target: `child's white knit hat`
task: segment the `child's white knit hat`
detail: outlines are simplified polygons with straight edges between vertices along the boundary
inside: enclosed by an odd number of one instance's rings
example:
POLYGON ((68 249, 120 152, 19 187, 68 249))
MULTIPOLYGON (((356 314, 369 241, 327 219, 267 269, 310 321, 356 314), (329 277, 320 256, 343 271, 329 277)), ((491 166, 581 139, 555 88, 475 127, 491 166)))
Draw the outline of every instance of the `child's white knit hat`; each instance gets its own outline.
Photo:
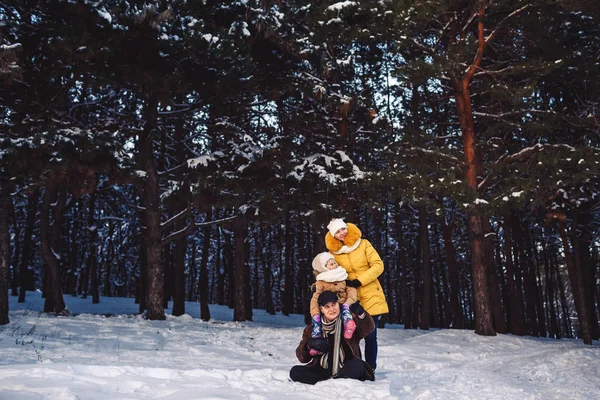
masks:
POLYGON ((334 259, 334 257, 331 253, 327 252, 323 252, 316 255, 312 262, 312 266, 315 271, 319 272, 319 273, 328 271, 328 268, 326 266, 327 262, 331 259, 334 259))

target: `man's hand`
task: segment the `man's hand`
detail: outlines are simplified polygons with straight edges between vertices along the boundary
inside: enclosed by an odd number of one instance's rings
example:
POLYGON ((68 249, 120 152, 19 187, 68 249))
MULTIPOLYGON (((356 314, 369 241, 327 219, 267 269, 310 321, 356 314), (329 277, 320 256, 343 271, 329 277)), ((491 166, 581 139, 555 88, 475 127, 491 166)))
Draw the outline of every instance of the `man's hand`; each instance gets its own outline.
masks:
POLYGON ((327 339, 320 337, 316 338, 310 338, 308 341, 307 346, 308 344, 309 349, 313 349, 316 350, 321 353, 327 353, 329 350, 329 343, 327 339))
POLYGON ((357 288, 361 286, 361 282, 357 279, 353 279, 355 280, 347 280, 345 281, 347 286, 355 288, 357 288))
POLYGON ((360 300, 359 300, 354 303, 350 305, 350 311, 358 316, 363 315, 361 314, 365 313, 365 310, 360 303, 360 300))

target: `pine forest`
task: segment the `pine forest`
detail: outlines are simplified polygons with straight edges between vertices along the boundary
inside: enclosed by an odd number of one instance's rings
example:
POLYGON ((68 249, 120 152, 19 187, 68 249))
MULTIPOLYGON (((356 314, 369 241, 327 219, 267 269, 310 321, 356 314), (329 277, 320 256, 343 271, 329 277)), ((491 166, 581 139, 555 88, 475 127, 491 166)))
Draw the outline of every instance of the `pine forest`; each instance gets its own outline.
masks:
POLYGON ((173 301, 173 315, 185 315, 185 301, 198 303, 203 321, 210 319, 209 303, 230 306, 235 321, 252 320, 252 309, 307 315, 313 280, 312 258, 326 249, 324 239, 330 219, 338 217, 357 225, 383 259, 386 271, 379 277, 391 310, 379 323, 404 324, 405 329, 470 329, 486 337, 504 333, 553 338, 581 338, 587 345, 600 338, 600 287, 600 2, 593 0, 390 0, 364 1, 225 0, 0 0, 0 325, 9 324, 8 296, 24 301, 29 290, 43 292, 45 313, 68 314, 64 296, 77 296, 98 304, 101 296, 132 297, 148 320, 164 320, 167 302, 173 301))

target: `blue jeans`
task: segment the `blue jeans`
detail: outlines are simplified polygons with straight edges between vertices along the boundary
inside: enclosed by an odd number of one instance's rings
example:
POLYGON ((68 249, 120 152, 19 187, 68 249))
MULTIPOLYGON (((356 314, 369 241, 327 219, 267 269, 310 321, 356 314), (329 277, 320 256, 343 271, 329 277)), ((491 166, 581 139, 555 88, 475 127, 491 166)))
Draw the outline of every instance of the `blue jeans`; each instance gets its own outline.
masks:
POLYGON ((365 337, 365 360, 371 367, 375 371, 377 364, 376 362, 377 358, 378 349, 377 342, 377 329, 378 321, 380 316, 375 314, 372 318, 374 322, 375 326, 374 331, 365 337))

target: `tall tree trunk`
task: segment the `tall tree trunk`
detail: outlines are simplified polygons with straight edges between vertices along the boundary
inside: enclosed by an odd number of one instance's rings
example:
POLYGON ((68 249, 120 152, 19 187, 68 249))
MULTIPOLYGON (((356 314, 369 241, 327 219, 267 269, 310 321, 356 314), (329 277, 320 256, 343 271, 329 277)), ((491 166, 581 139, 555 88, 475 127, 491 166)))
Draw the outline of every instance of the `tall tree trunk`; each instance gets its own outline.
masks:
POLYGON ((147 320, 165 320, 165 315, 163 306, 164 296, 164 268, 161 258, 162 247, 161 242, 162 236, 160 222, 159 178, 153 157, 153 139, 157 121, 157 101, 152 98, 146 102, 144 113, 145 126, 139 137, 139 162, 146 174, 143 183, 143 191, 145 211, 145 228, 144 232, 146 240, 147 264, 147 320))
MULTIPOLYGON (((469 320, 470 319, 469 314, 470 304, 468 298, 468 293, 471 293, 469 292, 463 291, 459 293, 459 298, 462 310, 463 319, 462 324, 465 328, 466 329, 470 329, 469 320)), ((465 290, 470 290, 470 289, 469 285, 463 284, 464 287, 465 285, 465 290)))
POLYGON ((249 260, 250 250, 250 240, 248 240, 249 236, 249 226, 248 222, 244 219, 243 229, 244 235, 244 239, 243 243, 244 247, 244 272, 243 279, 244 287, 245 315, 244 319, 248 321, 252 321, 253 316, 252 301, 252 292, 251 283, 250 264, 249 260))
POLYGON ((585 344, 592 345, 592 340, 591 329, 589 325, 589 319, 587 305, 585 299, 583 278, 583 274, 577 270, 577 266, 573 258, 573 254, 567 236, 565 224, 566 217, 563 215, 558 215, 553 217, 556 220, 563 247, 569 277, 575 302, 575 306, 578 314, 578 321, 580 325, 581 333, 584 343, 585 344))
POLYGON ((452 313, 452 319, 450 323, 450 328, 463 329, 464 327, 464 317, 459 299, 460 285, 458 273, 458 269, 456 259, 456 252, 452 236, 451 226, 450 223, 446 223, 444 213, 442 208, 441 226, 447 265, 448 269, 448 276, 450 288, 450 301, 452 313))
MULTIPOLYGON (((479 195, 477 175, 482 169, 481 159, 478 153, 477 140, 474 122, 470 91, 470 85, 475 73, 480 67, 487 43, 485 39, 485 29, 484 25, 487 3, 482 1, 477 4, 478 10, 478 18, 477 22, 478 32, 477 50, 473 60, 462 76, 458 77, 452 73, 451 84, 454 90, 454 95, 463 142, 465 161, 465 182, 470 194, 477 199, 479 195)), ((468 219, 473 289, 473 293, 475 304, 475 334, 492 336, 496 334, 493 325, 489 294, 488 291, 485 248, 486 233, 484 220, 488 217, 473 203, 468 210, 468 219)))
POLYGON ((33 268, 29 266, 32 250, 31 246, 36 217, 37 209, 39 198, 39 187, 36 187, 29 192, 28 201, 26 211, 26 224, 23 242, 19 276, 20 282, 19 303, 25 302, 26 292, 28 290, 34 290, 33 268))
POLYGON ((438 304, 438 299, 441 303, 442 293, 440 286, 441 281, 437 272, 437 263, 431 261, 432 260, 440 260, 439 246, 437 244, 436 238, 437 238, 435 225, 432 223, 433 233, 432 231, 433 242, 436 242, 436 245, 431 245, 431 239, 429 239, 430 243, 430 265, 431 266, 430 273, 431 277, 430 302, 430 327, 438 328, 441 327, 440 316, 443 312, 443 305, 438 304))
POLYGON ((525 235, 522 223, 518 217, 514 217, 513 220, 513 229, 515 237, 515 242, 518 246, 518 252, 520 263, 521 271, 523 271, 524 285, 524 290, 526 317, 526 325, 528 328, 528 334, 535 336, 539 336, 538 320, 535 305, 535 294, 536 286, 534 277, 532 275, 530 254, 526 252, 527 246, 525 235))
POLYGON ((88 239, 88 256, 85 268, 82 272, 82 299, 88 298, 90 274, 91 272, 96 270, 97 258, 97 244, 98 228, 95 221, 96 193, 91 193, 89 200, 89 211, 87 223, 88 239))
POLYGON ((553 270, 550 265, 550 261, 548 255, 547 241, 544 239, 542 243, 542 251, 544 263, 544 268, 546 295, 545 301, 548 305, 549 317, 549 325, 548 323, 549 331, 549 337, 559 339, 561 338, 556 309, 556 303, 554 291, 555 283, 553 270))
POLYGON ((417 219, 417 224, 413 224, 417 232, 415 241, 416 245, 415 255, 413 260, 416 260, 412 268, 412 274, 413 278, 412 280, 411 297, 414 304, 412 308, 411 321, 411 325, 414 329, 421 325, 420 318, 421 313, 420 309, 421 305, 421 299, 419 298, 422 282, 421 278, 422 270, 418 261, 422 259, 422 242, 420 230, 417 219))
POLYGON ((574 212, 572 236, 574 257, 577 265, 576 269, 582 273, 582 277, 584 297, 586 304, 586 308, 588 311, 588 325, 590 328, 590 334, 592 338, 597 340, 600 332, 597 316, 595 310, 595 293, 597 284, 596 279, 596 265, 592 260, 590 250, 593 239, 593 235, 589 226, 592 222, 592 218, 590 214, 577 208, 574 212))
POLYGON ((484 240, 485 252, 485 261, 487 272, 487 280, 490 303, 490 308, 492 311, 492 315, 494 326, 494 330, 499 333, 506 333, 506 326, 504 312, 502 306, 500 287, 498 279, 498 270, 500 266, 495 265, 493 239, 494 235, 488 218, 482 219, 484 232, 488 232, 484 240))
MULTIPOLYGON (((185 272, 187 248, 187 234, 191 225, 187 223, 187 218, 182 218, 174 222, 174 232, 186 232, 181 234, 176 233, 176 237, 172 245, 165 246, 165 253, 172 263, 172 290, 173 306, 172 315, 177 316, 185 314, 185 297, 186 293, 185 276, 185 272), (171 249, 171 253, 169 255, 169 249, 171 249)), ((182 211, 190 210, 191 205, 185 201, 184 194, 180 194, 176 199, 172 199, 168 207, 173 217, 182 211)), ((185 153, 178 142, 178 153, 183 154, 185 153)), ((178 136, 182 139, 183 134, 179 131, 183 128, 177 127, 178 136)), ((185 185, 181 192, 188 192, 189 188, 185 185)))
POLYGON ((21 245, 20 232, 21 230, 18 222, 19 220, 17 216, 15 208, 13 203, 9 195, 9 200, 6 205, 8 206, 9 222, 11 218, 13 222, 14 232, 14 250, 12 259, 11 264, 12 265, 11 294, 13 296, 18 296, 19 275, 19 271, 18 267, 19 263, 19 256, 22 254, 20 249, 21 245))
MULTIPOLYGON (((200 265, 198 286, 200 305, 200 316, 203 321, 210 320, 209 295, 208 268, 207 270, 210 249, 211 229, 211 225, 206 225, 203 229, 203 237, 202 256, 200 265)), ((212 207, 209 207, 206 214, 206 221, 212 220, 212 207)), ((217 252, 216 258, 219 258, 217 252)))
POLYGON ((57 256, 60 246, 60 230, 62 222, 62 214, 65 206, 66 194, 63 188, 58 190, 51 183, 46 189, 40 217, 40 235, 41 253, 47 266, 47 283, 45 297, 44 312, 48 312, 63 313, 66 308, 62 294, 61 275, 59 260, 57 256), (50 213, 51 203, 58 191, 58 194, 54 214, 54 220, 51 233, 50 231, 50 213))
MULTIPOLYGON (((187 241, 185 235, 175 241, 173 271, 174 288, 173 299, 173 306, 172 315, 179 316, 185 314, 185 258, 187 250, 187 241)), ((184 228, 185 223, 179 228, 184 228)))
MULTIPOLYGON (((596 285, 593 289, 593 291, 595 299, 595 303, 593 309, 595 310, 597 319, 600 318, 600 285, 596 285)), ((593 259, 592 261, 594 265, 594 275, 595 277, 598 271, 599 257, 599 255, 597 249, 594 249, 593 254, 593 259)), ((600 330, 600 324, 597 329, 600 330)))
MULTIPOLYGON (((484 219, 488 218, 480 211, 476 210, 475 205, 471 205, 468 211, 469 238, 471 245, 471 263, 475 308, 475 330, 476 334, 491 336, 496 334, 493 325, 487 281, 487 272, 485 262, 485 236, 488 232, 484 232, 484 219)), ((477 173, 481 168, 480 160, 478 156, 469 86, 471 81, 462 80, 456 88, 455 97, 463 139, 466 168, 465 180, 468 188, 474 196, 478 196, 478 188, 477 173)))
POLYGON ((438 327, 443 328, 449 328, 449 315, 450 313, 448 309, 449 299, 448 292, 449 294, 446 270, 443 261, 440 236, 439 228, 437 224, 432 224, 434 231, 434 244, 436 256, 433 258, 439 260, 438 262, 434 263, 435 267, 435 277, 433 281, 436 286, 436 290, 437 306, 439 311, 438 322, 439 320, 438 327))
MULTIPOLYGON (((82 273, 79 263, 78 253, 80 248, 84 246, 84 244, 78 242, 78 237, 81 235, 80 228, 79 218, 72 218, 71 228, 68 232, 67 237, 69 241, 66 247, 68 251, 67 261, 68 265, 64 269, 64 280, 63 293, 70 294, 73 296, 77 296, 77 276, 82 273)), ((72 201, 75 203, 73 207, 73 214, 76 215, 80 214, 79 199, 72 201)))
MULTIPOLYGON (((377 207, 370 209, 372 210, 371 215, 373 219, 373 227, 374 231, 372 236, 374 239, 375 247, 382 255, 387 253, 384 247, 383 233, 384 231, 383 227, 385 223, 383 219, 382 210, 377 207)), ((378 278, 383 288, 383 292, 389 296, 390 278, 390 270, 386 267, 383 272, 378 278)), ((388 323, 389 314, 384 314, 378 319, 378 328, 384 328, 387 321, 388 323)), ((386 260, 383 255, 381 258, 384 265, 386 265, 386 260)))
POLYGON ((430 305, 432 284, 431 261, 429 237, 426 210, 425 205, 419 205, 419 219, 420 235, 422 251, 422 278, 423 280, 421 294, 422 295, 421 304, 420 329, 425 330, 429 330, 430 326, 430 305))
POLYGON ((508 297, 509 301, 507 309, 509 325, 509 332, 522 337, 525 333, 525 325, 522 317, 523 313, 519 299, 517 285, 515 281, 515 275, 512 250, 513 248, 512 225, 510 211, 506 211, 505 213, 503 229, 504 231, 504 243, 506 263, 506 274, 508 297))
MULTIPOLYGON (((235 304, 236 295, 235 290, 235 283, 236 285, 235 276, 235 242, 232 245, 232 234, 226 233, 225 236, 224 250, 223 252, 224 256, 223 265, 224 263, 226 281, 227 293, 227 304, 230 308, 234 308, 235 304)), ((235 241, 235 237, 233 240, 235 241)))
MULTIPOLYGON (((380 229, 382 233, 381 244, 379 248, 384 254, 382 259, 386 268, 384 271, 384 293, 387 293, 388 302, 393 305, 394 300, 389 297, 393 295, 392 283, 395 279, 394 270, 395 269, 392 262, 392 255, 389 248, 390 238, 390 234, 387 228, 390 224, 389 216, 391 211, 387 208, 392 206, 386 201, 385 195, 380 198, 383 205, 379 213, 381 220, 380 229)), ((380 318, 379 327, 385 328, 385 322, 390 323, 393 318, 393 313, 389 313, 384 316, 384 318, 380 318)))
POLYGON ((519 242, 518 229, 518 221, 512 213, 511 215, 511 231, 513 234, 514 238, 512 242, 512 248, 514 272, 517 301, 521 310, 520 321, 522 321, 524 334, 527 334, 527 324, 526 309, 524 291, 523 268, 521 253, 519 249, 523 244, 519 242))
POLYGON ((171 298, 173 294, 174 273, 173 272, 174 265, 173 248, 173 242, 164 246, 161 250, 161 263, 163 267, 163 300, 162 304, 164 309, 168 309, 168 303, 171 298))
MULTIPOLYGON (((220 305, 224 305, 224 293, 225 289, 223 266, 222 268, 223 254, 223 250, 221 247, 221 242, 222 232, 221 228, 217 228, 216 237, 217 242, 216 244, 215 265, 214 272, 216 276, 216 303, 220 305)), ((219 218, 219 210, 217 209, 216 217, 219 218)))
POLYGON ((560 302, 560 306, 562 310, 562 320, 564 332, 564 336, 569 338, 573 338, 573 329, 570 317, 571 313, 569 309, 569 303, 567 302, 565 285, 563 281, 561 272, 559 269, 559 263, 555 252, 551 260, 551 266, 554 270, 554 276, 556 277, 557 287, 557 291, 559 295, 560 302))
POLYGON ((297 243, 298 249, 303 249, 306 251, 300 253, 298 257, 293 264, 299 266, 296 268, 297 272, 297 279, 295 279, 297 286, 294 291, 295 293, 294 313, 306 315, 309 311, 310 298, 308 298, 310 291, 306 289, 310 288, 309 277, 312 271, 311 264, 306 254, 316 254, 313 252, 308 250, 306 246, 305 241, 309 236, 310 227, 306 223, 302 222, 299 227, 297 243))
POLYGON ((466 289, 464 302, 465 310, 464 315, 465 313, 466 321, 465 326, 469 329, 475 329, 475 312, 476 312, 474 304, 474 294, 473 290, 472 279, 470 279, 466 285, 466 289))
POLYGON ((188 277, 188 285, 186 293, 186 297, 188 302, 192 302, 196 297, 196 290, 199 286, 198 280, 197 261, 197 242, 195 238, 191 246, 191 254, 188 265, 189 276, 188 277))
POLYGON ((270 245, 265 234, 263 225, 260 225, 259 229, 255 233, 255 241, 260 261, 263 278, 265 309, 266 312, 271 315, 275 315, 275 310, 272 292, 272 270, 269 266, 269 262, 270 258, 268 258, 266 253, 270 254, 270 245))
MULTIPOLYGON (((599 317, 600 315, 600 289, 599 285, 595 285, 594 291, 595 295, 595 306, 594 306, 597 313, 597 317, 599 317)), ((600 259, 599 254, 597 249, 594 249, 592 262, 594 263, 594 268, 597 273, 598 270, 598 265, 600 261, 600 259)), ((600 326, 597 328, 600 329, 600 326)))
POLYGON ((508 291, 506 274, 504 272, 503 262, 502 257, 500 233, 500 228, 497 233, 497 238, 494 249, 497 268, 499 276, 499 283, 501 292, 503 308, 504 312, 505 328, 505 333, 510 332, 509 319, 509 313, 510 301, 508 297, 508 291))
MULTIPOLYGON (((269 289, 268 296, 271 298, 272 314, 275 315, 275 306, 276 302, 273 286, 278 287, 273 283, 276 282, 275 277, 275 272, 271 266, 274 264, 273 246, 272 239, 274 234, 271 230, 265 237, 264 243, 268 243, 267 246, 267 253, 266 258, 267 262, 264 266, 264 268, 268 268, 269 281, 269 285, 265 287, 269 289)), ((280 269, 275 271, 280 272, 280 269)))
POLYGON ((282 296, 283 307, 282 308, 282 313, 287 316, 293 312, 293 289, 294 285, 293 276, 292 260, 293 256, 293 243, 291 229, 292 229, 290 217, 290 212, 287 208, 285 211, 285 227, 284 225, 285 233, 285 260, 284 283, 284 290, 282 296))
POLYGON ((9 204, 11 201, 8 185, 5 178, 0 178, 0 326, 9 324, 9 298, 8 294, 9 288, 10 245, 9 216, 9 204))
POLYGON ((395 233, 397 244, 397 267, 400 283, 400 291, 397 302, 398 321, 404 323, 405 329, 411 328, 409 321, 411 313, 408 289, 408 269, 406 253, 407 249, 404 239, 402 223, 400 202, 396 201, 394 206, 395 208, 395 233))
POLYGON ((90 288, 92 296, 92 303, 97 304, 100 302, 99 297, 100 299, 99 290, 99 278, 100 270, 98 267, 98 259, 91 266, 90 273, 91 277, 90 278, 90 288))
POLYGON ((247 313, 246 312, 246 292, 247 286, 244 278, 246 276, 245 271, 246 267, 245 256, 245 246, 246 228, 244 218, 242 215, 238 215, 234 222, 235 263, 235 268, 234 279, 235 285, 234 308, 233 321, 242 321, 246 320, 247 313))
MULTIPOLYGON (((145 235, 141 234, 140 237, 140 246, 139 251, 140 257, 139 270, 139 284, 137 288, 137 297, 139 305, 138 313, 142 314, 146 311, 147 307, 147 286, 148 288, 147 277, 148 272, 147 263, 147 253, 145 235)), ((144 221, 146 218, 140 218, 140 221, 144 221)))
POLYGON ((257 240, 257 236, 258 226, 253 232, 254 243, 253 250, 254 259, 253 264, 252 291, 252 300, 253 298, 252 308, 256 309, 260 308, 264 308, 264 302, 263 297, 261 293, 261 284, 260 253, 265 250, 260 247, 257 240))
POLYGON ((547 337, 546 315, 543 298, 543 277, 540 270, 540 258, 538 252, 538 245, 532 237, 530 231, 526 231, 527 245, 530 254, 530 258, 532 263, 531 267, 533 275, 535 288, 534 294, 536 310, 538 318, 539 336, 547 337))
POLYGON ((114 225, 110 224, 107 247, 107 252, 104 258, 102 266, 103 278, 103 297, 111 297, 111 285, 110 285, 112 270, 113 261, 115 258, 114 241, 113 237, 114 229, 114 225))

